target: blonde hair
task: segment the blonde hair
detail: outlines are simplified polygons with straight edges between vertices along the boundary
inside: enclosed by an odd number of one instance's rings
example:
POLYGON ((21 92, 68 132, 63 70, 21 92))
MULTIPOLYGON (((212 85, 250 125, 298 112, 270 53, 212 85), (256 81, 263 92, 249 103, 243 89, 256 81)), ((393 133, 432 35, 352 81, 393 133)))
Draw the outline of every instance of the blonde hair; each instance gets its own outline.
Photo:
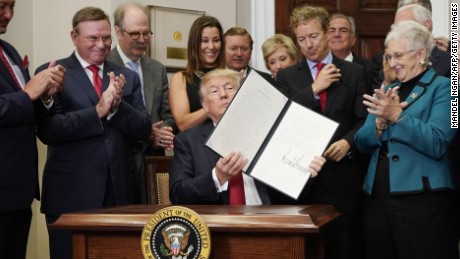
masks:
POLYGON ((266 40, 262 45, 262 49, 265 65, 267 69, 269 69, 268 58, 271 55, 280 48, 285 47, 287 50, 288 55, 293 59, 291 60, 296 60, 297 58, 297 50, 296 46, 290 37, 287 36, 282 34, 276 34, 266 40))

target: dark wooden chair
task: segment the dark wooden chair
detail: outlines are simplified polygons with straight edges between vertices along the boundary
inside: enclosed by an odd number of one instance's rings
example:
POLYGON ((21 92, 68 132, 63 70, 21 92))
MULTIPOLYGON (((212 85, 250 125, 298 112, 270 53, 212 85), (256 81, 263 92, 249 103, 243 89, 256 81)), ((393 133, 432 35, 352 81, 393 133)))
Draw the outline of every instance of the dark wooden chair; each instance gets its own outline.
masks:
POLYGON ((171 205, 169 197, 169 169, 171 165, 173 157, 171 156, 146 156, 144 162, 145 160, 145 175, 147 191, 147 203, 157 205, 171 205))

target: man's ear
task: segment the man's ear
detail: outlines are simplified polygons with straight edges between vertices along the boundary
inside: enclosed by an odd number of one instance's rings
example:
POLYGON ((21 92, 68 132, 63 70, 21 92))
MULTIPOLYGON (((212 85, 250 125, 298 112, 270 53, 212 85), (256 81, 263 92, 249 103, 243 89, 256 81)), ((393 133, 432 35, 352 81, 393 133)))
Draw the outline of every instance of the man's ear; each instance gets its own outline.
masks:
POLYGON ((421 48, 418 52, 417 54, 419 55, 421 61, 424 61, 426 57, 427 53, 426 49, 425 48, 421 48))
POLYGON ((353 47, 355 45, 356 41, 356 36, 352 36, 351 41, 351 46, 353 47))
POLYGON ((73 29, 70 33, 70 35, 71 39, 74 44, 75 46, 76 44, 76 38, 78 37, 78 33, 74 30, 73 29))
POLYGON ((431 33, 432 31, 432 21, 428 20, 427 19, 424 23, 424 25, 431 33))
POLYGON ((116 26, 114 26, 114 30, 118 39, 118 41, 121 37, 122 29, 121 31, 120 27, 116 26))

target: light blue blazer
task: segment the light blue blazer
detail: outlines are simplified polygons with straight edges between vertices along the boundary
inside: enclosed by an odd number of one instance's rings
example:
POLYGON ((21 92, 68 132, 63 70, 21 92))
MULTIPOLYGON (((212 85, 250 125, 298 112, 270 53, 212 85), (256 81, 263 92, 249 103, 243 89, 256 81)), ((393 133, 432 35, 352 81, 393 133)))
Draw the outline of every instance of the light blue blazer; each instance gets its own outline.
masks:
MULTIPOLYGON (((426 178, 429 189, 454 189, 454 183, 447 152, 449 146, 456 134, 458 129, 451 128, 451 106, 450 79, 437 75, 431 67, 420 80, 406 99, 409 105, 401 114, 397 123, 390 125, 384 130, 380 139, 376 135, 375 115, 369 114, 364 125, 355 135, 356 148, 363 153, 372 153, 371 159, 363 188, 365 193, 371 195, 375 178, 379 152, 383 141, 387 141, 389 154, 390 193, 420 192, 424 190, 423 178, 426 178)), ((386 88, 398 86, 396 82, 386 88)))

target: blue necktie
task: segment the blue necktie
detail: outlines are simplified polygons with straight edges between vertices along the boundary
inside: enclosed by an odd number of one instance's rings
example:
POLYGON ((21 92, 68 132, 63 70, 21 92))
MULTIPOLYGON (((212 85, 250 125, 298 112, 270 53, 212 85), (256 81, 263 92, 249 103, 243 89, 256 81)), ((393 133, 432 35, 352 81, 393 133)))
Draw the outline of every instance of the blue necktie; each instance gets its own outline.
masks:
POLYGON ((141 89, 142 99, 145 106, 145 97, 144 90, 143 81, 139 73, 139 63, 138 63, 134 61, 130 61, 127 63, 130 69, 137 73, 141 82, 141 89))

